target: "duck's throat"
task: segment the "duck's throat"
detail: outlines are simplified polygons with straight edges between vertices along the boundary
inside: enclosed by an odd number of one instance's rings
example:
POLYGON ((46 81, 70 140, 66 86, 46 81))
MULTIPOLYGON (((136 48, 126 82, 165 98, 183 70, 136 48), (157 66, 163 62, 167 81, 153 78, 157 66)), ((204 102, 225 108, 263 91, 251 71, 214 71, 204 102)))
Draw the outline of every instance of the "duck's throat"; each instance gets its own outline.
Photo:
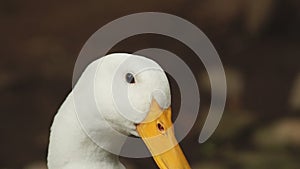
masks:
MULTIPOLYGON (((89 169, 108 168, 106 169, 115 168, 124 168, 122 164, 119 161, 118 156, 111 153, 103 149, 92 141, 87 135, 82 128, 77 118, 72 101, 72 94, 70 94, 64 103, 55 117, 54 121, 51 128, 50 140, 48 154, 48 169, 82 169, 86 168, 89 169)), ((107 145, 109 146, 113 146, 115 145, 107 145)), ((109 144, 109 142, 105 143, 109 144)))

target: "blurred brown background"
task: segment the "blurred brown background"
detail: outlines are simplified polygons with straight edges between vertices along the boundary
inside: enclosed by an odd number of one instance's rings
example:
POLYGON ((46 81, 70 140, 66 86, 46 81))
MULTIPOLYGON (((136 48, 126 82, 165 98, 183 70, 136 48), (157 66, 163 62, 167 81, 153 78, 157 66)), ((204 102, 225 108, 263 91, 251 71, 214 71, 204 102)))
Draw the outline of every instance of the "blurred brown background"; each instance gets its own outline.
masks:
MULTIPOLYGON (((7 0, 0 0, 0 33, 1 37, 0 88, 0 110, 1 114, 0 123, 0 169, 45 169, 45 163, 50 125, 57 110, 71 89, 72 73, 74 64, 81 48, 86 41, 94 32, 107 23, 124 15, 138 12, 155 11, 171 13, 184 18, 198 26, 210 39, 215 46, 225 67, 228 83, 228 97, 226 109, 222 120, 216 132, 205 144, 198 144, 197 139, 207 112, 210 88, 205 70, 201 64, 193 63, 194 54, 182 44, 172 39, 156 35, 141 35, 124 40, 110 52, 133 52, 142 48, 157 47, 172 51, 183 58, 193 68, 193 72, 198 79, 201 93, 201 103, 200 114, 197 124, 181 144, 193 168, 210 169, 225 169, 229 168, 254 169, 300 169, 300 26, 300 1, 296 0, 176 0, 154 1, 105 1, 95 0, 79 1, 7 0)), ((152 159, 133 159, 121 158, 128 168, 155 168, 152 159)))

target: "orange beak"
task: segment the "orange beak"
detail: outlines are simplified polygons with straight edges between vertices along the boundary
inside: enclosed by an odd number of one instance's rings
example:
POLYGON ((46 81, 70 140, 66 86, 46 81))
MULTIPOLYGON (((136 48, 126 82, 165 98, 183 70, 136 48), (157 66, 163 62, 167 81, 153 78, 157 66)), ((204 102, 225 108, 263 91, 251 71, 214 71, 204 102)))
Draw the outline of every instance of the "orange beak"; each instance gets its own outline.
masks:
POLYGON ((143 122, 137 125, 137 131, 145 143, 152 155, 156 163, 160 169, 190 169, 189 163, 187 161, 175 137, 173 125, 171 119, 171 108, 165 109, 167 110, 162 110, 158 104, 154 99, 151 105, 150 111, 147 116, 143 122))

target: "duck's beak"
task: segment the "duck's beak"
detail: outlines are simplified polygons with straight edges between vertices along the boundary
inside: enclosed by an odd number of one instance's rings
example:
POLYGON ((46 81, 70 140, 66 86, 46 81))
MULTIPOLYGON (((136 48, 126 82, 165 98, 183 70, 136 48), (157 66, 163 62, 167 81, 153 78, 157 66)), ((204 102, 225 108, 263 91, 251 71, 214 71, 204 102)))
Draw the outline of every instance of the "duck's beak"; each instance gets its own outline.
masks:
POLYGON ((151 105, 150 111, 147 116, 143 122, 137 125, 137 131, 145 143, 152 155, 156 163, 160 169, 191 169, 176 139, 174 135, 174 131, 173 126, 171 119, 171 108, 165 109, 167 110, 162 110, 158 104, 154 99, 151 105))

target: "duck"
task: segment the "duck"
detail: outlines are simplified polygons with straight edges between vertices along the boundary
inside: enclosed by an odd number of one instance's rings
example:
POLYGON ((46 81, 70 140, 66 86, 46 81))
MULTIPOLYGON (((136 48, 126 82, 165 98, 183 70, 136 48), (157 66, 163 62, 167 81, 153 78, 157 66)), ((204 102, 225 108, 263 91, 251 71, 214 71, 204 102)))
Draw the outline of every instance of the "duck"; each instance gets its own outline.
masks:
POLYGON ((47 159, 47 165, 49 169, 125 169, 125 167, 119 160, 120 152, 127 138, 134 137, 141 140, 148 149, 154 161, 160 169, 189 169, 190 166, 182 150, 175 137, 173 124, 171 120, 172 115, 171 104, 171 95, 169 82, 166 74, 159 64, 154 61, 143 56, 125 53, 112 53, 95 60, 86 67, 79 79, 58 110, 51 125, 47 159))

